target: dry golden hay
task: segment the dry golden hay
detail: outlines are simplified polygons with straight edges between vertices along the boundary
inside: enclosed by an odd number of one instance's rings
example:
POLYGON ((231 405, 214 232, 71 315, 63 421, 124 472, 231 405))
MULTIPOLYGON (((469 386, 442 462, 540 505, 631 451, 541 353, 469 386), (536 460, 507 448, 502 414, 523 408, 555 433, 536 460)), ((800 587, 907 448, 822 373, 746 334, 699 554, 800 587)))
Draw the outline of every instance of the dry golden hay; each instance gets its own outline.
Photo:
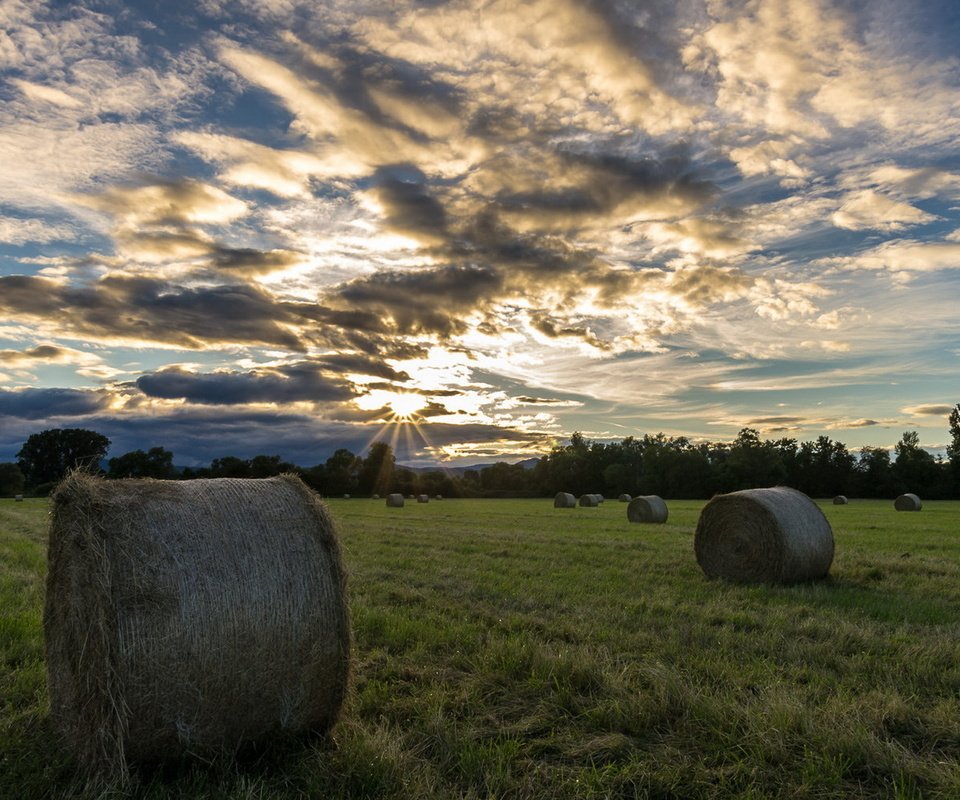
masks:
POLYGON ((694 544, 697 561, 707 576, 754 583, 792 583, 822 578, 828 573, 834 555, 834 539, 830 524, 818 506, 803 493, 787 487, 776 487, 741 491, 715 496, 703 508, 697 525, 694 544))
POLYGON ((577 506, 577 501, 573 494, 564 492, 560 492, 555 495, 554 502, 554 508, 573 508, 577 506))
POLYGON ((284 731, 328 730, 337 720, 348 683, 351 641, 344 575, 335 526, 322 502, 293 474, 264 479, 211 479, 184 481, 130 480, 107 481, 77 472, 61 483, 53 495, 44 622, 51 715, 67 745, 86 770, 124 776, 130 762, 149 762, 183 754, 211 757, 231 754, 244 743, 264 740, 284 731))
POLYGON ((894 504, 897 511, 920 511, 923 507, 920 499, 916 494, 910 493, 905 493, 897 497, 894 504))
POLYGON ((624 493, 619 495, 618 500, 620 502, 625 502, 629 503, 633 499, 631 495, 626 493, 624 493))
POLYGON ((668 509, 664 500, 656 495, 634 497, 627 506, 627 516, 629 521, 635 523, 666 523, 668 516, 668 509))
POLYGON ((404 507, 404 497, 400 492, 387 495, 386 500, 386 507, 404 507))
POLYGON ((430 498, 427 494, 421 494, 417 496, 417 502, 420 503, 428 503, 430 498))
POLYGON ((598 507, 600 504, 599 495, 595 494, 585 494, 580 497, 579 504, 582 507, 598 507))
POLYGON ((833 498, 832 503, 835 505, 843 505, 848 504, 848 498, 843 495, 838 495, 833 498))

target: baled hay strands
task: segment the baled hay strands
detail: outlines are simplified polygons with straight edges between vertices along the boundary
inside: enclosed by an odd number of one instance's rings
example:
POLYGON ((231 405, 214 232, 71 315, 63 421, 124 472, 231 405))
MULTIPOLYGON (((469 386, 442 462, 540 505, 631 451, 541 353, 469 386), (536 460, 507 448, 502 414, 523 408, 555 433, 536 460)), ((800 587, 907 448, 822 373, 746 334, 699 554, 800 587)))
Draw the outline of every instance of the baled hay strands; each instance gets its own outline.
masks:
POLYGON ((386 499, 386 507, 404 507, 404 496, 399 493, 394 493, 388 495, 386 499))
POLYGON ((633 499, 631 495, 626 493, 624 493, 619 495, 618 500, 620 502, 625 502, 629 503, 633 499))
POLYGON ((655 494, 648 496, 639 496, 631 500, 627 509, 628 520, 633 523, 666 523, 668 516, 668 509, 664 500, 655 494))
POLYGON ((597 494, 585 494, 580 497, 579 504, 582 507, 599 507, 600 501, 597 494))
POLYGON ((420 503, 428 503, 430 498, 427 494, 421 494, 417 496, 417 502, 420 503))
POLYGON ((15 503, 16 502, 22 502, 24 498, 22 494, 18 494, 14 496, 15 503))
POLYGON ((554 502, 554 508, 574 508, 577 504, 577 499, 570 493, 560 492, 555 495, 554 502))
POLYGON ((346 690, 350 657, 350 635, 344 576, 335 527, 323 504, 296 476, 287 475, 266 479, 214 479, 183 481, 133 480, 106 481, 77 472, 60 484, 53 497, 44 624, 52 718, 83 767, 123 775, 130 761, 153 761, 185 753, 207 756, 233 752, 243 742, 265 739, 281 731, 325 730, 336 722, 346 690))
POLYGON ((910 493, 906 493, 896 497, 894 506, 897 511, 920 511, 923 507, 920 499, 916 494, 910 493))
POLYGON ((838 495, 833 498, 832 503, 835 505, 843 505, 848 504, 848 500, 846 496, 842 495, 838 495))
POLYGON ((792 583, 820 578, 826 575, 833 560, 834 542, 832 530, 828 521, 816 504, 801 492, 785 487, 740 491, 716 496, 703 507, 696 529, 694 544, 697 561, 707 576, 754 583, 792 583))

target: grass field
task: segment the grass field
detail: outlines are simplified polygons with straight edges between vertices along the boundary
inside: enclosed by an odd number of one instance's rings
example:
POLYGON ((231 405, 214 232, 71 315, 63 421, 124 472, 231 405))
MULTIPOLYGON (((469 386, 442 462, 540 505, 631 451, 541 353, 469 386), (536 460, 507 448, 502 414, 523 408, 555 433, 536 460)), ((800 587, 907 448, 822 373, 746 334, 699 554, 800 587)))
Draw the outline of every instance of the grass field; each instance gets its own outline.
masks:
MULTIPOLYGON (((551 500, 447 500, 387 510, 382 501, 332 500, 349 568, 355 645, 354 680, 341 723, 332 737, 288 742, 229 765, 182 764, 138 777, 132 795, 156 798, 960 798, 960 503, 926 503, 921 513, 896 513, 889 501, 853 501, 847 506, 822 505, 836 536, 836 556, 829 581, 791 587, 739 586, 704 578, 693 556, 693 532, 703 501, 672 501, 668 525, 628 525, 624 504, 609 501, 598 509, 553 510, 551 500)), ((47 500, 0 501, 0 798, 66 797, 77 789, 72 768, 48 725, 41 628, 47 500)), ((117 788, 100 796, 124 796, 117 788)))

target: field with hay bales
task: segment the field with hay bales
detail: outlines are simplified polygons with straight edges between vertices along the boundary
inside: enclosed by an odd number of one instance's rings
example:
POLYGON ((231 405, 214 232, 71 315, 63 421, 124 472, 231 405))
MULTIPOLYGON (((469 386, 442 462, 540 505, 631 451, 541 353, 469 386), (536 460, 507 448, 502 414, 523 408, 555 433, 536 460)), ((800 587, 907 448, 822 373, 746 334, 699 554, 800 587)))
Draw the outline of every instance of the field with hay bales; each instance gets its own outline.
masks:
MULTIPOLYGON (((694 558, 693 535, 704 501, 669 501, 669 520, 662 524, 629 524, 625 504, 607 501, 598 507, 553 508, 553 500, 448 500, 390 508, 384 500, 335 499, 328 503, 340 527, 355 638, 352 683, 339 725, 331 737, 287 740, 210 766, 185 761, 137 774, 133 788, 101 787, 100 797, 191 798, 852 798, 960 798, 960 502, 924 501, 920 513, 896 513, 892 500, 819 501, 833 529, 837 549, 828 580, 791 586, 742 586, 706 578, 694 558)), ((49 501, 0 499, 0 798, 70 797, 78 791, 74 766, 60 748, 50 726, 43 655, 42 614, 49 501)))

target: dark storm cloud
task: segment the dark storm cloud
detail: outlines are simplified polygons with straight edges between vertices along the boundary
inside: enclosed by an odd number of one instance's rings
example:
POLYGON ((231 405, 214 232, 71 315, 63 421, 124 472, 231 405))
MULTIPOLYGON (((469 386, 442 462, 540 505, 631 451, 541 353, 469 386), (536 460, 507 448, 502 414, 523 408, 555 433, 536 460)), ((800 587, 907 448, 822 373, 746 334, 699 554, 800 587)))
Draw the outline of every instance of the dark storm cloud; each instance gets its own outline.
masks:
POLYGON ((29 388, 15 391, 0 390, 0 417, 11 417, 32 420, 57 417, 73 417, 90 415, 107 407, 108 399, 106 393, 62 388, 34 389, 29 388))
POLYGON ((211 265, 219 269, 242 274, 265 274, 287 268, 296 264, 302 259, 302 254, 293 251, 281 249, 266 251, 250 248, 231 248, 216 244, 210 251, 212 258, 211 265))
POLYGON ((386 226, 393 231, 422 238, 435 239, 443 236, 447 227, 447 220, 444 208, 432 194, 426 184, 426 176, 414 165, 396 165, 378 169, 374 176, 374 192, 386 214, 386 226))
POLYGON ((0 309, 9 314, 42 319, 67 330, 97 339, 122 338, 145 342, 160 342, 195 348, 211 342, 268 344, 302 351, 304 342, 283 325, 302 324, 308 320, 293 306, 275 301, 265 292, 248 285, 187 288, 148 278, 110 276, 90 287, 72 288, 45 278, 22 276, 0 277, 0 309))
POLYGON ((326 376, 316 364, 302 363, 272 370, 258 370, 246 373, 234 372, 196 373, 174 368, 142 376, 136 381, 137 387, 148 396, 170 399, 183 399, 197 403, 216 405, 229 405, 251 403, 325 402, 347 400, 355 395, 347 381, 326 376))

